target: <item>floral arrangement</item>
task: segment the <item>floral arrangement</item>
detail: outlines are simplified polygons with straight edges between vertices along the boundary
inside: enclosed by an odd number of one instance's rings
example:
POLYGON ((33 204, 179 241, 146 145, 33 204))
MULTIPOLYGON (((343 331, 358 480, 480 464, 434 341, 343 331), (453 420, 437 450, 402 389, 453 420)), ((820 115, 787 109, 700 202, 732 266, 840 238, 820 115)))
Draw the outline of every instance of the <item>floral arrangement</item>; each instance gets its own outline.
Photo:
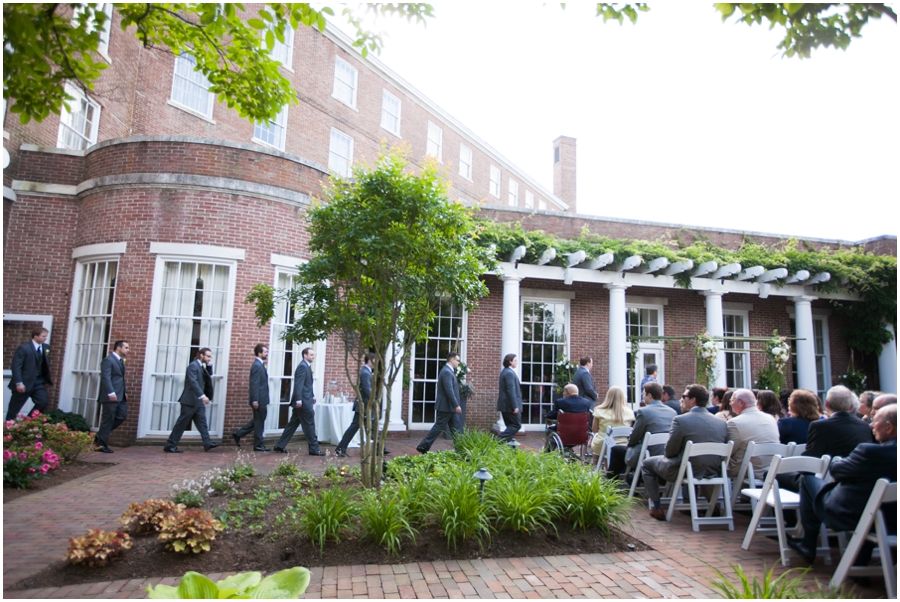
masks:
POLYGON ((455 374, 459 384, 460 391, 460 395, 464 397, 471 397, 475 392, 474 388, 467 382, 467 375, 469 374, 469 370, 465 362, 460 361, 459 365, 455 370, 455 374))
POLYGON ((555 391, 558 393, 562 392, 565 385, 571 383, 574 377, 574 374, 578 367, 577 363, 567 360, 564 355, 561 359, 556 362, 554 370, 554 377, 555 391))
POLYGON ((755 385, 757 389, 768 389, 778 395, 785 386, 784 370, 791 353, 786 337, 778 335, 777 328, 773 333, 773 337, 767 342, 766 351, 767 365, 759 371, 755 385))
POLYGON ((718 353, 718 347, 716 343, 705 329, 692 340, 695 347, 695 354, 697 361, 697 381, 703 383, 709 388, 715 383, 715 372, 716 360, 718 353))
POLYGON ((861 370, 856 370, 850 365, 846 373, 839 375, 839 381, 858 395, 865 391, 867 377, 865 372, 861 370))

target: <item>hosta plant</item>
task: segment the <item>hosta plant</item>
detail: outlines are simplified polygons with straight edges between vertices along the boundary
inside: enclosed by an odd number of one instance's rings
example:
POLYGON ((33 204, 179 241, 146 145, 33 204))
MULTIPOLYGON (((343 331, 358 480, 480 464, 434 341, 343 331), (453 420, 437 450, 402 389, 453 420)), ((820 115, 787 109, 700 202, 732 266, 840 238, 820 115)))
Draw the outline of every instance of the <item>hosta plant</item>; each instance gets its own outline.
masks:
POLYGON ((132 547, 133 541, 129 535, 121 531, 111 531, 91 530, 84 537, 70 538, 67 555, 62 558, 72 564, 84 564, 88 566, 103 566, 122 555, 124 551, 132 547))
POLYGON ((141 503, 132 502, 129 507, 119 520, 125 529, 135 534, 152 534, 160 531, 162 521, 170 515, 184 511, 186 507, 182 504, 178 504, 170 500, 152 499, 141 503))
POLYGON ((215 539, 216 533, 224 528, 221 522, 214 519, 210 512, 200 509, 187 509, 180 512, 168 515, 161 521, 159 539, 166 543, 166 548, 179 553, 198 553, 210 550, 210 542, 215 539))
POLYGON ((155 587, 148 586, 147 591, 150 599, 227 599, 242 598, 265 599, 297 599, 307 590, 310 580, 310 572, 304 567, 292 567, 278 572, 263 579, 259 572, 240 573, 214 583, 204 575, 191 571, 186 573, 177 587, 160 584, 155 587))

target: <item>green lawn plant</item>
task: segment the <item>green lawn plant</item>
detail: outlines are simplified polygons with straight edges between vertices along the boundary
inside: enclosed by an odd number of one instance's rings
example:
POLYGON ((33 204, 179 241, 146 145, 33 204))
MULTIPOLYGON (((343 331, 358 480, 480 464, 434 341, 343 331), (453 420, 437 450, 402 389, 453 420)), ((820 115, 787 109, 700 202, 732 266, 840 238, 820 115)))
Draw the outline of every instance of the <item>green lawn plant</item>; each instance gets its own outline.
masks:
POLYGON ((162 584, 147 587, 148 597, 152 599, 235 599, 239 598, 266 599, 296 599, 303 595, 309 585, 311 575, 308 569, 301 567, 295 567, 277 572, 264 578, 259 572, 240 573, 214 583, 204 575, 191 571, 186 573, 177 587, 162 584))
POLYGON ((455 549, 464 542, 475 541, 483 549, 485 540, 489 542, 492 529, 488 509, 483 499, 476 481, 472 475, 474 471, 468 463, 462 463, 439 482, 435 482, 430 491, 431 502, 439 526, 446 535, 448 547, 455 549))
POLYGON ((416 530, 410 524, 407 519, 403 499, 396 491, 389 488, 382 488, 379 493, 371 490, 364 493, 360 507, 360 516, 364 537, 385 546, 390 554, 399 556, 404 536, 415 541, 416 530))
POLYGON ((617 481, 604 478, 601 474, 581 465, 569 465, 561 474, 559 489, 560 494, 559 501, 562 514, 572 526, 573 530, 580 529, 585 530, 590 527, 600 528, 606 536, 610 536, 610 525, 620 528, 627 526, 630 521, 628 511, 633 502, 626 497, 617 487, 617 481))
POLYGON ((412 527, 425 526, 431 512, 431 508, 429 492, 432 480, 426 472, 422 471, 415 475, 411 475, 401 483, 393 483, 389 486, 395 493, 404 510, 404 517, 412 527))
POLYGON ((314 492, 298 501, 298 505, 302 512, 300 520, 301 527, 313 543, 323 554, 325 541, 330 540, 339 541, 341 536, 351 528, 352 520, 357 512, 358 508, 354 498, 354 493, 350 490, 335 487, 318 492, 314 492))
POLYGON ((531 533, 539 529, 545 531, 550 527, 555 528, 553 521, 560 515, 556 502, 557 494, 552 485, 535 481, 524 475, 501 475, 493 479, 488 486, 486 496, 491 515, 500 530, 504 530, 523 533, 531 533))
POLYGON ((280 462, 276 468, 271 471, 270 476, 273 477, 282 477, 287 478, 296 476, 301 472, 299 467, 294 462, 287 458, 286 458, 280 462))
POLYGON ((790 569, 774 578, 774 566, 764 574, 762 580, 755 576, 750 579, 740 565, 729 564, 736 578, 731 579, 716 568, 717 577, 711 581, 710 586, 726 599, 812 599, 835 598, 853 598, 853 588, 846 590, 820 586, 811 588, 804 585, 802 581, 811 568, 797 569, 790 569))

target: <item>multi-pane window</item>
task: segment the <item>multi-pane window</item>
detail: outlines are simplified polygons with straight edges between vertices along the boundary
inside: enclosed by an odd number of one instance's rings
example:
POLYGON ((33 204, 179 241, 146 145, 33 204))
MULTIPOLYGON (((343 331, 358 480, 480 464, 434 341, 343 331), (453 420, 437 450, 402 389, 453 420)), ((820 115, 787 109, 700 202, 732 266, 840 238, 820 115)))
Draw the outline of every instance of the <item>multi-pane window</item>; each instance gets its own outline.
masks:
MULTIPOLYGON (((105 13, 107 17, 102 29, 99 33, 100 39, 98 46, 98 52, 104 56, 108 55, 108 51, 111 27, 112 23, 113 7, 113 3, 101 3, 96 6, 95 13, 105 13)), ((79 6, 73 12, 73 26, 77 26, 77 22, 80 16, 84 11, 83 7, 79 6)), ((86 32, 91 34, 95 29, 95 21, 88 21, 86 32)))
POLYGON ((329 169, 344 177, 350 177, 353 154, 354 139, 336 129, 332 128, 329 153, 329 169))
POLYGON ((112 349, 110 338, 118 264, 118 260, 103 260, 77 264, 76 273, 73 327, 72 333, 74 354, 67 358, 67 364, 70 368, 72 386, 71 411, 84 417, 91 428, 99 428, 100 407, 97 402, 100 392, 100 365, 102 360, 112 349))
POLYGON ((170 432, 180 413, 179 398, 184 388, 186 369, 202 347, 211 348, 215 392, 211 403, 206 406, 210 434, 218 434, 220 413, 224 408, 226 391, 221 380, 228 371, 226 356, 230 336, 231 302, 234 295, 231 266, 227 265, 176 260, 162 261, 161 287, 155 296, 157 300, 152 316, 153 328, 147 351, 150 359, 149 390, 144 392, 145 400, 149 399, 145 413, 145 434, 162 434, 170 432))
POLYGON ((473 154, 471 149, 460 143, 459 175, 471 181, 472 179, 472 172, 473 154))
POLYGON ((205 75, 197 69, 196 59, 192 55, 184 53, 176 57, 171 100, 175 103, 208 118, 212 116, 213 96, 209 91, 210 84, 205 75))
POLYGON ((530 209, 534 208, 534 194, 530 191, 526 189, 525 198, 525 207, 530 209))
POLYGON ((287 112, 289 107, 285 106, 278 114, 274 120, 271 120, 264 124, 255 123, 253 138, 254 140, 273 147, 283 151, 285 147, 287 112))
POLYGON ((60 124, 57 147, 78 150, 84 150, 97 142, 100 115, 101 109, 99 105, 85 96, 82 91, 67 82, 65 89, 66 93, 75 99, 68 102, 69 108, 64 106, 60 114, 60 124))
POLYGON ((510 178, 509 183, 509 195, 508 202, 510 206, 518 206, 519 186, 517 182, 510 178))
POLYGON ((430 121, 428 122, 427 137, 427 141, 426 154, 435 157, 440 162, 442 159, 442 129, 438 126, 430 121))
POLYGON ((490 183, 489 190, 491 195, 499 199, 501 195, 500 191, 501 183, 501 173, 499 168, 491 164, 490 169, 490 183))
MULTIPOLYGON (((627 402, 636 404, 641 398, 639 391, 643 377, 646 373, 646 367, 652 364, 657 364, 659 371, 659 382, 664 383, 663 344, 659 341, 650 339, 639 342, 639 352, 634 361, 635 374, 631 373, 632 365, 631 346, 630 341, 625 340, 623 352, 626 354, 627 380, 634 383, 633 387, 629 387, 627 393, 627 402)), ((628 306, 626 310, 626 336, 657 337, 663 335, 661 307, 628 306)))
POLYGON ((357 99, 358 77, 358 70, 339 57, 335 58, 335 72, 333 92, 333 97, 337 99, 351 107, 356 108, 357 99))
MULTIPOLYGON (((830 364, 830 348, 827 319, 828 318, 813 316, 814 348, 816 369, 817 393, 823 402, 828 389, 832 386, 830 364)), ((796 342, 791 339, 792 363, 792 372, 794 387, 798 387, 797 359, 796 354, 796 342)), ((796 337, 796 323, 794 318, 790 319, 791 335, 796 337)))
POLYGON ((381 127, 397 136, 400 136, 401 110, 401 103, 400 99, 390 93, 386 90, 383 90, 382 110, 381 119, 381 127))
MULTIPOLYGON (((296 316, 293 306, 282 298, 276 306, 272 324, 268 363, 268 367, 270 403, 266 419, 265 430, 273 432, 283 429, 290 418, 290 401, 294 372, 302 359, 301 350, 312 345, 282 339, 284 332, 294 323, 296 316)), ((285 290, 294 287, 296 283, 295 269, 290 271, 279 269, 276 278, 276 289, 285 290)))
POLYGON ((660 312, 658 309, 638 307, 628 307, 626 313, 626 336, 660 336, 660 312))
MULTIPOLYGON (((284 31, 284 42, 279 41, 276 34, 272 50, 270 52, 270 57, 281 64, 288 69, 292 69, 292 60, 294 37, 294 31, 288 23, 284 31)), ((269 22, 269 28, 274 32, 274 23, 269 22)))
POLYGON ((539 210, 546 210, 547 208, 547 203, 543 200, 539 200, 539 202, 538 206, 539 210))
POLYGON ((441 300, 426 341, 415 344, 412 360, 412 385, 410 389, 410 424, 427 425, 435 421, 435 406, 438 375, 450 351, 455 351, 464 357, 463 350, 459 348, 465 329, 464 314, 460 307, 446 300, 441 300))
POLYGON ((567 354, 568 308, 568 301, 523 300, 522 311, 522 349, 520 365, 523 407, 522 412, 522 424, 542 424, 544 415, 552 408, 554 386, 554 371, 556 363, 567 354))
MULTIPOLYGON (((724 341, 724 347, 726 383, 729 388, 748 388, 750 381, 749 371, 750 367, 749 342, 724 341)), ((723 335, 727 338, 745 338, 749 336, 748 325, 748 314, 743 313, 724 313, 723 318, 723 335)))

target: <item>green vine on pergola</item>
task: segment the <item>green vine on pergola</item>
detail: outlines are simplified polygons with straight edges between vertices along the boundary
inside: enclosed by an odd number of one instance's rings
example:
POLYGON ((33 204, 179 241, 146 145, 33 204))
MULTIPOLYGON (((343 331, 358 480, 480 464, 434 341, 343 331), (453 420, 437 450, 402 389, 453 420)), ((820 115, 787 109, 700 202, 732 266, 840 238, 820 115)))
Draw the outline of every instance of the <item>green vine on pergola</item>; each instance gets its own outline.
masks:
MULTIPOLYGON (((804 269, 813 274, 827 272, 831 274, 830 282, 817 284, 817 290, 824 292, 851 292, 860 295, 861 302, 829 300, 836 314, 846 319, 846 326, 843 332, 850 348, 864 354, 880 354, 883 345, 894 338, 885 325, 890 324, 897 333, 897 258, 892 256, 872 254, 857 246, 844 246, 834 249, 816 249, 807 243, 794 238, 772 245, 757 244, 747 236, 736 250, 715 245, 695 232, 680 230, 654 241, 612 238, 593 233, 585 226, 577 237, 566 239, 539 230, 525 231, 520 222, 501 223, 479 218, 479 243, 484 246, 495 245, 497 259, 505 262, 517 247, 524 246, 527 252, 521 261, 535 264, 547 248, 556 248, 557 258, 549 265, 564 266, 566 254, 584 251, 589 258, 612 252, 617 263, 631 256, 641 256, 643 265, 659 257, 665 257, 672 263, 692 260, 696 265, 715 260, 720 266, 739 262, 743 267, 762 266, 767 270, 786 267, 790 275, 804 269)), ((692 289, 691 278, 686 272, 673 276, 678 287, 692 289)), ((776 286, 784 286, 781 280, 770 283, 776 286)))

